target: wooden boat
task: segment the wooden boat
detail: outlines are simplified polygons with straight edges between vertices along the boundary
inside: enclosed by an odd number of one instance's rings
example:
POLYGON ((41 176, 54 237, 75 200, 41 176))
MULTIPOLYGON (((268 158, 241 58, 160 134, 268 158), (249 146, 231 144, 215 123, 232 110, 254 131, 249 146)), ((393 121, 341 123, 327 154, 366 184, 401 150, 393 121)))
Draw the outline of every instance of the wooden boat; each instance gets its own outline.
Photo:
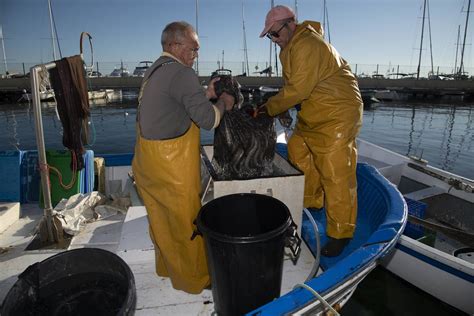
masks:
POLYGON ((474 181, 433 167, 421 159, 403 156, 360 139, 358 140, 359 160, 375 166, 379 172, 396 185, 407 201, 409 216, 408 224, 394 251, 383 260, 383 265, 390 271, 442 301, 470 315, 474 314, 474 303, 471 296, 474 291, 474 181))

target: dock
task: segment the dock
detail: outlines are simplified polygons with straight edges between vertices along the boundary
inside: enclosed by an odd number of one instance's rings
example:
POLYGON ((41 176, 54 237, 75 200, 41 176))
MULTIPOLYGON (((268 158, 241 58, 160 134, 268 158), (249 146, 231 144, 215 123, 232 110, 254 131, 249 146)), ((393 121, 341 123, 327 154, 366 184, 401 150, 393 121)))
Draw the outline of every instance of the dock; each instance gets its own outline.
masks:
MULTIPOLYGON (((393 91, 402 96, 401 100, 410 100, 414 99, 421 100, 472 101, 474 101, 474 80, 459 80, 395 79, 371 78, 358 78, 359 88, 364 91, 371 91, 388 90, 393 91)), ((115 89, 130 90, 139 89, 143 78, 141 77, 98 77, 98 78, 88 78, 88 85, 90 90, 108 89, 115 89)), ((0 79, 0 100, 8 100, 10 95, 12 101, 25 90, 30 91, 30 78, 8 78, 6 79, 0 79)), ((250 89, 256 89, 261 86, 276 87, 281 87, 283 84, 283 77, 250 77, 236 77, 243 88, 250 89)), ((209 81, 209 76, 200 76, 199 81, 205 83, 209 81)))

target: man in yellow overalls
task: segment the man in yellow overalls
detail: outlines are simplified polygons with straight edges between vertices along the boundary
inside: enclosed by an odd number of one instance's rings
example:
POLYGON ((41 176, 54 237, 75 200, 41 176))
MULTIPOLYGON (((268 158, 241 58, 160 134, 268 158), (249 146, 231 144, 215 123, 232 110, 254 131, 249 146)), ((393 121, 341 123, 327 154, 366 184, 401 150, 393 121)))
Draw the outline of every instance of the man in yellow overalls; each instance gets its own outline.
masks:
POLYGON ((132 167, 138 190, 147 210, 150 227, 150 235, 155 245, 156 269, 158 275, 170 278, 174 288, 195 294, 199 293, 209 285, 209 278, 203 240, 200 236, 190 240, 194 230, 194 221, 200 208, 200 137, 199 128, 211 129, 217 126, 225 110, 233 106, 234 98, 226 93, 222 94, 216 104, 212 105, 209 99, 216 98, 213 80, 207 90, 203 89, 192 67, 195 59, 198 55, 199 43, 197 34, 191 25, 185 22, 174 22, 167 25, 163 31, 161 40, 163 53, 146 72, 140 93, 137 115, 137 137, 132 167))
POLYGON ((357 82, 348 64, 331 45, 324 40, 323 31, 319 22, 307 21, 297 25, 293 11, 285 6, 275 6, 266 16, 265 27, 259 37, 267 36, 281 48, 280 59, 283 69, 284 87, 266 103, 266 110, 272 116, 280 114, 297 105, 301 105, 295 130, 288 143, 289 160, 305 174, 305 186, 304 207, 320 208, 325 206, 327 221, 326 233, 329 238, 322 250, 322 255, 330 257, 339 255, 354 234, 357 210, 356 163, 357 159, 356 140, 362 121, 362 101, 357 82))

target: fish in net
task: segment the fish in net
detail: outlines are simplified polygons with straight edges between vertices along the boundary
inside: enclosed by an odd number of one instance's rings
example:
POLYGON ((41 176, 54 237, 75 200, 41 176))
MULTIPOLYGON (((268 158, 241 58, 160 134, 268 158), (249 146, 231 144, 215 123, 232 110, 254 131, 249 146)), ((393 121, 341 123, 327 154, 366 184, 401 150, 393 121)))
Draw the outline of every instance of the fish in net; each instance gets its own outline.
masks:
POLYGON ((215 83, 215 89, 217 97, 224 92, 233 95, 236 101, 233 109, 224 113, 219 126, 215 129, 214 138, 214 153, 212 161, 212 165, 219 180, 249 179, 269 176, 273 174, 273 162, 275 153, 276 137, 275 127, 273 118, 267 115, 262 115, 254 116, 255 108, 250 104, 243 105, 243 97, 240 92, 240 86, 236 80, 230 76, 226 76, 220 75, 220 80, 215 83))

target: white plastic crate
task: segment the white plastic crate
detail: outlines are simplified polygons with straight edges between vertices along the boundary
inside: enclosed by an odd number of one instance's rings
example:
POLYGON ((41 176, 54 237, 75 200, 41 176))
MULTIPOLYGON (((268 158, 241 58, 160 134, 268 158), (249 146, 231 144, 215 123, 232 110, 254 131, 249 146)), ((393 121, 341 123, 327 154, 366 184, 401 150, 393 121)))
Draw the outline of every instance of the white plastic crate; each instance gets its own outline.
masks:
POLYGON ((274 168, 283 172, 283 175, 264 177, 247 180, 216 180, 210 175, 215 172, 210 171, 213 154, 213 145, 202 146, 204 148, 202 168, 207 169, 202 171, 202 181, 203 185, 202 200, 203 205, 213 199, 226 195, 238 193, 254 193, 270 195, 275 198, 283 202, 289 209, 294 222, 298 225, 298 232, 301 237, 301 229, 304 192, 304 175, 287 161, 279 155, 275 153, 274 168))

